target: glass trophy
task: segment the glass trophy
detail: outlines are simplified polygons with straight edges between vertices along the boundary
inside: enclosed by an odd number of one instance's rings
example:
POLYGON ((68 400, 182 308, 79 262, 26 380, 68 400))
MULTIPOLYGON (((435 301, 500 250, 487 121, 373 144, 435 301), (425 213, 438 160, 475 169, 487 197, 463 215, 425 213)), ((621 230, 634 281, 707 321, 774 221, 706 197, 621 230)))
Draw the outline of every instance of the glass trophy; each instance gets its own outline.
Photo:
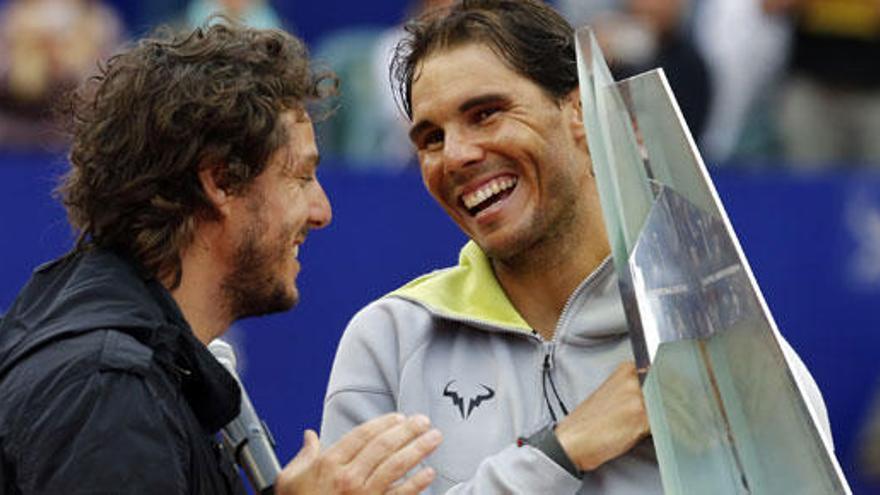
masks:
POLYGON ((664 488, 666 494, 842 494, 851 493, 829 443, 819 430, 817 416, 790 367, 775 325, 661 68, 615 83, 592 32, 584 27, 577 32, 578 67, 585 125, 606 226, 638 366, 643 372, 643 389, 664 488))

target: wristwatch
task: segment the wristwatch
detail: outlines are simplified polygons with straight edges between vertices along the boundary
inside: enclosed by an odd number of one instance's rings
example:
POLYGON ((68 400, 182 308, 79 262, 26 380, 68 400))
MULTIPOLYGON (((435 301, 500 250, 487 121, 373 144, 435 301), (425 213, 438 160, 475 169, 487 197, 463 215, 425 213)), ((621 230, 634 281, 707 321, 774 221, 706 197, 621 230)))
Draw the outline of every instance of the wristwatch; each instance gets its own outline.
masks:
POLYGON ((539 450, 556 463, 578 479, 582 479, 584 475, 583 471, 579 470, 562 447, 554 431, 555 424, 551 423, 536 432, 528 437, 521 437, 517 439, 517 446, 529 445, 539 450))

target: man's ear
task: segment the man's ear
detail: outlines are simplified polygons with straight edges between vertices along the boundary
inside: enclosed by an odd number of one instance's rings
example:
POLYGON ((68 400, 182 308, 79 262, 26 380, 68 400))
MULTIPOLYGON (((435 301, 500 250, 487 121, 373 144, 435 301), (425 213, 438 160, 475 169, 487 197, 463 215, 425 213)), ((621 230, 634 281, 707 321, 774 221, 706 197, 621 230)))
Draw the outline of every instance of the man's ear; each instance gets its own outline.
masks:
POLYGON ((580 96, 580 90, 576 86, 566 97, 567 102, 572 108, 570 123, 571 129, 576 140, 581 141, 581 140, 586 141, 586 132, 584 126, 582 102, 580 96))
POLYGON ((206 197, 213 207, 215 212, 219 215, 224 216, 228 215, 230 211, 230 204, 232 197, 228 187, 221 178, 222 174, 219 164, 203 164, 199 169, 198 174, 199 180, 206 197))
POLYGON ((583 107, 579 88, 577 87, 566 96, 567 103, 571 108, 571 113, 569 125, 571 130, 572 135, 575 141, 584 152, 589 163, 588 169, 591 176, 595 177, 591 156, 587 140, 586 131, 584 124, 584 120, 583 107))

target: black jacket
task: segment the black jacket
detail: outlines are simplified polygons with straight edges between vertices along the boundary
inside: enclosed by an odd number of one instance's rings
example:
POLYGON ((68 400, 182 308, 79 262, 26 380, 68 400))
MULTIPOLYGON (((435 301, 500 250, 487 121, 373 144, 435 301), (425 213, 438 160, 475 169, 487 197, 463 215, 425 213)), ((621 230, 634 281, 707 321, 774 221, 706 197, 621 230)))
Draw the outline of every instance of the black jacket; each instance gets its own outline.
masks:
POLYGON ((95 250, 57 260, 38 268, 0 323, 0 494, 73 494, 77 493, 174 494, 212 494, 245 493, 238 472, 216 439, 216 432, 239 413, 240 391, 235 381, 195 337, 169 293, 156 280, 144 281, 130 262, 108 251, 95 250))

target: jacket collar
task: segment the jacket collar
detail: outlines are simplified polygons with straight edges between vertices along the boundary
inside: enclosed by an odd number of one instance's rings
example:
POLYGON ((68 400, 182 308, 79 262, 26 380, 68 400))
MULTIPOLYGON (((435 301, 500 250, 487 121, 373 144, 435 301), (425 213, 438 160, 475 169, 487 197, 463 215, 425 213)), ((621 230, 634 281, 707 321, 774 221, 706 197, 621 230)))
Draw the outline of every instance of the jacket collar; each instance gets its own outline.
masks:
MULTIPOLYGON (((472 240, 461 249, 458 266, 434 271, 418 278, 385 296, 401 298, 419 304, 438 317, 464 322, 481 328, 532 334, 532 329, 512 304, 498 281, 487 256, 472 240)), ((560 317, 555 334, 558 338, 587 344, 628 333, 617 287, 617 279, 611 259, 607 259, 584 279, 570 296, 560 317)))
POLYGON ((156 358, 165 361, 163 364, 179 377, 184 396, 201 424, 207 431, 214 433, 234 419, 240 412, 240 403, 241 389, 234 377, 218 362, 203 343, 197 339, 176 302, 165 288, 154 279, 146 283, 166 318, 165 330, 157 333, 173 338, 169 343, 168 354, 157 351, 156 358))
POLYGON ((531 333, 531 328, 512 304, 497 280, 487 256, 473 241, 469 241, 460 251, 458 266, 432 272, 416 279, 389 294, 388 296, 404 298, 419 303, 435 313, 451 319, 482 322, 491 326, 517 331, 531 333))

